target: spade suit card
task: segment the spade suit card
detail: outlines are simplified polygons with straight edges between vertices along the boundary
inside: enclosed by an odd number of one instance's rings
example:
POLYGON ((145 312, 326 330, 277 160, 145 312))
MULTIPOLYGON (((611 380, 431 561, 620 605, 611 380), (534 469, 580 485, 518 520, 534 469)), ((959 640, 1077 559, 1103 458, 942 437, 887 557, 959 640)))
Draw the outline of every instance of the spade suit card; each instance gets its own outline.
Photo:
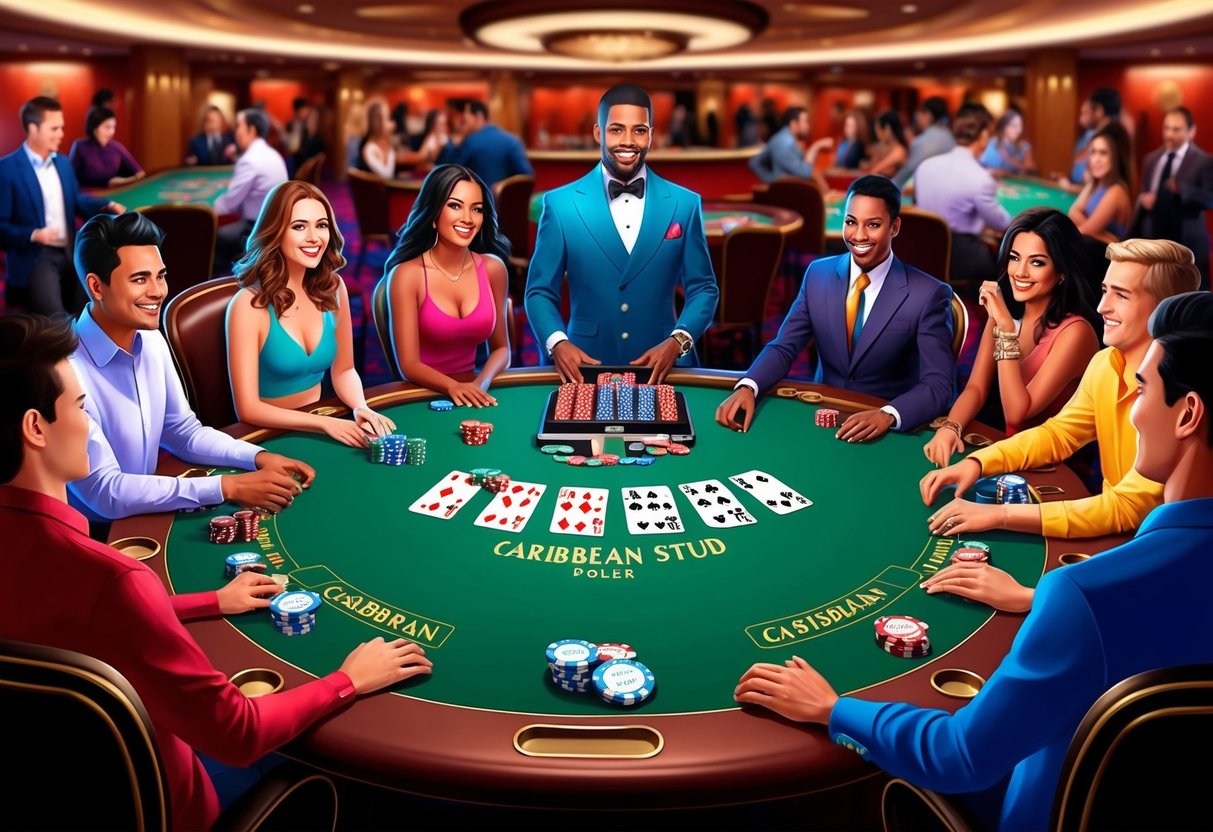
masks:
POLYGON ((621 489, 629 533, 633 535, 664 534, 683 531, 683 525, 672 490, 667 486, 649 486, 625 487, 621 489))
POLYGON ((770 474, 757 470, 747 472, 729 477, 730 481, 744 490, 776 514, 785 515, 813 505, 811 501, 770 474))
POLYGON ((713 528, 732 528, 756 523, 755 519, 736 498, 725 485, 718 480, 710 479, 679 485, 679 489, 689 501, 704 523, 713 528))

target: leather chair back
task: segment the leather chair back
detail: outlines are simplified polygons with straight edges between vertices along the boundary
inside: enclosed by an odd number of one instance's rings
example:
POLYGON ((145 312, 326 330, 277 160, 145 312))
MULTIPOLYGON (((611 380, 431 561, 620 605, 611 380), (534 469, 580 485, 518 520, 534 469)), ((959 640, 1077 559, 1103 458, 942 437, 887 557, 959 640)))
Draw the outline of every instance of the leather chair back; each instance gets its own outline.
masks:
POLYGON ((203 423, 221 429, 237 421, 232 397, 227 357, 227 347, 224 322, 228 303, 240 289, 235 277, 220 277, 191 287, 170 301, 165 311, 164 322, 165 333, 186 393, 197 416, 203 423))
POLYGON ((158 226, 166 234, 160 250, 167 269, 167 283, 170 298, 187 288, 211 278, 214 262, 217 231, 217 218, 210 206, 187 204, 165 204, 141 207, 137 210, 158 226))

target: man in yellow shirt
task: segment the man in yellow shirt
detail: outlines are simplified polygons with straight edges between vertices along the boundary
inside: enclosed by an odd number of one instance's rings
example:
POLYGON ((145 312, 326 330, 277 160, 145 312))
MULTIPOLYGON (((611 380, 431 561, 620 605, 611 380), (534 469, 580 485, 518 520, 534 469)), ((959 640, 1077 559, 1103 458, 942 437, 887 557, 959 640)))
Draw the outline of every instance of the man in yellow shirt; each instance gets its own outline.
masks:
MULTIPOLYGON (((976 452, 960 462, 928 474, 920 483, 922 498, 930 506, 944 487, 955 484, 958 495, 967 491, 979 478, 1060 463, 1092 440, 1097 440, 1104 482, 1101 494, 1086 498, 1042 504, 985 505, 957 498, 927 518, 931 534, 961 535, 999 528, 1054 537, 1079 538, 1126 532, 1136 529, 1146 515, 1162 502, 1163 487, 1133 470, 1138 438, 1128 418, 1137 389, 1135 374, 1151 342, 1147 327, 1150 314, 1165 297, 1198 289, 1200 277, 1190 250, 1171 241, 1132 239, 1107 246, 1108 267, 1098 310, 1103 319, 1105 348, 1093 357, 1074 396, 1054 418, 976 452)), ((1018 584, 1004 572, 984 564, 959 564, 939 572, 923 585, 930 592, 951 592, 1010 612, 1030 610, 1033 591, 1018 584)))

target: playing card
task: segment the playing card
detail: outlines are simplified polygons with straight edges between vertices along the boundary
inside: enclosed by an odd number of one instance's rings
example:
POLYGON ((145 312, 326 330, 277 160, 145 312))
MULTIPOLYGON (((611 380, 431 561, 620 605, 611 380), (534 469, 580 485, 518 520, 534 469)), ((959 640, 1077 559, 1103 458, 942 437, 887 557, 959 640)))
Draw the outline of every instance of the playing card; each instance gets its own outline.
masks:
POLYGON ((604 533, 606 510, 608 499, 608 490, 601 488, 563 487, 559 490, 550 528, 551 533, 601 537, 604 533))
POLYGON ((498 493, 475 521, 475 525, 489 528, 513 531, 521 531, 534 512, 546 488, 544 484, 529 483, 518 481, 512 481, 506 490, 498 493))
POLYGON ((623 487, 622 494, 629 533, 635 535, 658 534, 680 532, 684 530, 680 515, 671 488, 664 486, 623 487))
POLYGON ((759 470, 754 470, 729 477, 730 481, 744 489, 756 499, 775 513, 784 515, 812 505, 812 501, 797 492, 775 477, 759 470))
POLYGON ((682 484, 678 487, 690 502, 705 524, 714 528, 729 528, 756 523, 755 519, 738 501, 730 491, 718 480, 711 479, 695 482, 682 484))
POLYGON ((470 480, 470 474, 456 470, 451 472, 440 480, 410 506, 410 511, 448 521, 475 495, 480 491, 480 487, 470 480))

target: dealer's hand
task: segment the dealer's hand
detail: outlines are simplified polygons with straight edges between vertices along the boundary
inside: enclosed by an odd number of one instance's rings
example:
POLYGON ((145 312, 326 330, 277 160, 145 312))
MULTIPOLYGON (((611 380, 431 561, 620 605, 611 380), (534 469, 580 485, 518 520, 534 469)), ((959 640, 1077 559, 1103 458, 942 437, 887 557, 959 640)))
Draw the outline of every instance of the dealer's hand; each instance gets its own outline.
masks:
POLYGON ((651 348, 636 359, 630 362, 630 366, 644 366, 653 368, 649 380, 649 384, 659 384, 663 382, 666 376, 679 357, 681 349, 680 345, 672 337, 651 348))
POLYGON ((849 442, 866 442, 874 440, 885 434, 893 425, 895 420, 892 414, 879 409, 863 411, 850 415, 842 424, 836 434, 836 438, 849 442))
POLYGON ((593 358, 577 347, 570 341, 566 339, 557 343, 552 350, 552 356, 557 372, 563 381, 567 382, 584 383, 580 368, 583 365, 601 365, 600 361, 593 358))

